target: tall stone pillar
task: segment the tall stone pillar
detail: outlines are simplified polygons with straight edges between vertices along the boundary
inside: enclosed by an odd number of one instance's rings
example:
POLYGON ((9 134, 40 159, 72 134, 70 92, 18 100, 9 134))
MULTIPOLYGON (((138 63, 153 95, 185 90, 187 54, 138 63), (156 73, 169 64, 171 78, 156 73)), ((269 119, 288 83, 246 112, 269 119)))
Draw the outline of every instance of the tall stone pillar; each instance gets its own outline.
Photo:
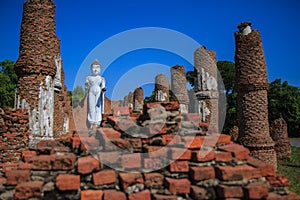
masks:
POLYGON ((277 164, 276 154, 274 150, 274 143, 269 133, 268 114, 268 103, 267 94, 268 84, 266 66, 260 33, 256 30, 251 30, 251 22, 245 22, 238 25, 239 32, 235 32, 236 47, 235 58, 237 80, 236 81, 238 111, 238 125, 239 129, 238 142, 248 148, 253 156, 268 163, 276 168, 277 164))
POLYGON ((172 67, 171 68, 171 90, 175 96, 175 97, 178 101, 180 105, 180 111, 183 113, 188 113, 189 98, 186 85, 187 84, 185 68, 182 66, 177 65, 172 67))
POLYGON ((133 101, 134 99, 133 110, 135 112, 142 112, 143 108, 144 100, 144 92, 142 88, 140 87, 138 88, 136 88, 133 94, 133 101))
POLYGON ((210 124, 209 128, 209 132, 215 132, 215 133, 219 132, 219 114, 218 107, 219 97, 217 79, 217 71, 216 54, 213 50, 208 50, 203 46, 199 48, 194 52, 194 73, 196 74, 195 87, 195 93, 196 99, 194 111, 201 114, 202 121, 210 124))
POLYGON ((61 74, 62 73, 62 65, 60 57, 60 42, 56 35, 55 12, 55 5, 53 0, 32 0, 24 3, 20 40, 19 57, 15 65, 15 70, 18 77, 16 101, 16 108, 27 108, 29 111, 29 129, 31 133, 29 144, 33 149, 39 140, 50 139, 54 138, 53 130, 54 124, 54 90, 62 90, 63 86, 61 74))
POLYGON ((167 77, 163 74, 158 74, 155 78, 155 101, 160 102, 169 102, 169 81, 167 77))

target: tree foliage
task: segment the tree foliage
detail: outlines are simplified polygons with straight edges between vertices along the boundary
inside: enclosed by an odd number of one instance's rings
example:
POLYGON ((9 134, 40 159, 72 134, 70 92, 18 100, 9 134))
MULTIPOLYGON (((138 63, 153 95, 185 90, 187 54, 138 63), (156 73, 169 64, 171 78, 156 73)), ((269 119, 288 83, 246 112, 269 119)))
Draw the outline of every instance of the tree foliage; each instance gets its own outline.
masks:
POLYGON ((83 88, 84 87, 78 86, 76 86, 73 91, 68 91, 70 99, 71 99, 72 107, 76 107, 78 104, 79 103, 82 101, 85 96, 86 92, 83 88))
POLYGON ((272 121, 278 118, 283 118, 287 121, 289 136, 300 137, 300 92, 299 88, 289 85, 287 81, 282 82, 281 79, 276 79, 270 83, 269 88, 268 95, 269 117, 269 121, 272 121))
POLYGON ((14 106, 15 90, 17 82, 17 75, 15 74, 14 67, 14 62, 10 60, 5 60, 1 62, 0 63, 0 97, 1 95, 0 107, 3 108, 13 107, 14 106))

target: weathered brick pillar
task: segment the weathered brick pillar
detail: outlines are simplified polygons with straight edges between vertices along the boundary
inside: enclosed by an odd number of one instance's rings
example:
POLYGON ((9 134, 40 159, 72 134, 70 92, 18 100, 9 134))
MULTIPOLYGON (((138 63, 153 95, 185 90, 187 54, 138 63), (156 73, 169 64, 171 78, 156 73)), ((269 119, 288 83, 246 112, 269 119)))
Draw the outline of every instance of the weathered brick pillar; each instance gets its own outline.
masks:
POLYGON ((171 90, 180 104, 180 110, 182 113, 186 113, 188 112, 189 98, 186 85, 187 84, 185 68, 182 66, 177 65, 172 67, 171 68, 171 90))
POLYGON ((138 88, 136 88, 133 94, 134 103, 133 106, 133 111, 136 112, 142 112, 143 108, 144 96, 144 92, 142 88, 140 87, 138 88))
POLYGON ((169 81, 167 77, 163 74, 158 74, 155 78, 155 101, 160 102, 169 102, 169 81))
POLYGON ((55 3, 51 0, 33 0, 24 3, 21 30, 19 54, 19 57, 15 65, 15 70, 18 76, 17 91, 17 103, 16 107, 21 108, 28 108, 30 115, 29 119, 30 123, 29 129, 31 133, 29 146, 34 147, 37 141, 41 139, 49 139, 53 138, 53 123, 54 101, 54 78, 56 74, 57 68, 55 64, 55 56, 59 55, 57 46, 59 46, 59 41, 56 36, 55 17, 55 3))
POLYGON ((202 120, 203 122, 207 122, 210 124, 209 128, 209 132, 213 132, 217 133, 219 130, 219 114, 218 107, 219 97, 217 81, 217 71, 216 54, 213 50, 208 50, 203 46, 199 48, 194 52, 194 73, 196 74, 195 87, 195 92, 196 98, 195 107, 194 111, 201 114, 202 120))
POLYGON ((123 107, 127 107, 129 102, 129 98, 127 94, 125 97, 124 95, 123 103, 123 107))
POLYGON ((252 156, 253 156, 266 162, 276 168, 277 164, 276 154, 274 150, 274 143, 269 133, 268 114, 268 103, 267 94, 268 84, 266 66, 260 33, 256 30, 251 30, 251 23, 241 23, 238 27, 240 31, 235 33, 236 46, 235 59, 237 80, 236 80, 238 111, 238 123, 239 131, 238 142, 250 149, 252 156))
POLYGON ((270 126, 270 135, 275 143, 275 149, 277 156, 278 159, 287 159, 291 158, 291 145, 288 136, 288 129, 286 121, 282 118, 280 118, 273 121, 270 126))
POLYGON ((131 108, 132 109, 133 109, 134 99, 134 93, 133 92, 129 92, 128 95, 128 105, 127 106, 131 108))

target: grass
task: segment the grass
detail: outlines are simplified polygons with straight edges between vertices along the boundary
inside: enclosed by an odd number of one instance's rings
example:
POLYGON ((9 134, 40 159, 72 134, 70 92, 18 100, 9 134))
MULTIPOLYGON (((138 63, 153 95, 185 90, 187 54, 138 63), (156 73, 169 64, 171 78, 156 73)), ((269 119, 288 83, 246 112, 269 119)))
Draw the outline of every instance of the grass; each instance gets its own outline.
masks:
POLYGON ((288 177, 290 184, 289 190, 294 192, 300 195, 300 147, 292 147, 292 156, 290 160, 278 160, 278 172, 276 173, 282 174, 288 177))

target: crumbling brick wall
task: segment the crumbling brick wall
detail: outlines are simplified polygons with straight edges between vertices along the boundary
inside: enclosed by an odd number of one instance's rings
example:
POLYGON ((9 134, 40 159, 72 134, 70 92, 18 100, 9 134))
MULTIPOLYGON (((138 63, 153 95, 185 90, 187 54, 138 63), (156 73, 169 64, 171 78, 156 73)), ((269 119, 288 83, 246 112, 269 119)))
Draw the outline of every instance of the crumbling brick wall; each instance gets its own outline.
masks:
POLYGON ((22 151, 29 149, 28 148, 29 125, 29 112, 25 109, 0 109, 0 163, 9 163, 19 161, 21 160, 21 155, 22 151))
MULTIPOLYGON (((287 190, 289 183, 286 177, 275 173, 273 166, 268 165, 261 161, 250 156, 247 148, 231 142, 230 136, 221 134, 209 134, 204 131, 204 125, 200 123, 200 116, 196 114, 186 114, 182 115, 178 112, 179 106, 178 101, 146 104, 143 115, 150 115, 152 119, 158 119, 167 114, 166 127, 153 132, 155 127, 149 124, 143 127, 149 130, 152 138, 126 136, 123 131, 118 131, 118 124, 121 119, 132 118, 129 112, 124 112, 118 117, 112 115, 108 117, 109 126, 96 129, 89 132, 84 132, 73 135, 67 140, 57 141, 53 140, 40 142, 35 151, 22 151, 22 162, 1 165, 3 174, 0 178, 0 186, 5 189, 0 195, 0 199, 4 197, 18 200, 34 198, 41 199, 72 199, 129 200, 133 199, 156 200, 169 199, 167 200, 214 199, 300 199, 297 195, 287 190), (170 127, 176 123, 178 134, 174 134, 174 129, 170 127), (123 152, 117 152, 116 147, 123 148, 123 152), (140 168, 149 169, 149 172, 139 171, 140 168), (170 161, 167 165, 163 165, 166 159, 170 161), (166 113, 157 112, 164 109, 166 113), (138 153, 145 153, 149 155, 145 156, 138 153), (115 145, 107 144, 111 142, 115 145)), ((130 124, 127 128, 138 125, 130 124)))

